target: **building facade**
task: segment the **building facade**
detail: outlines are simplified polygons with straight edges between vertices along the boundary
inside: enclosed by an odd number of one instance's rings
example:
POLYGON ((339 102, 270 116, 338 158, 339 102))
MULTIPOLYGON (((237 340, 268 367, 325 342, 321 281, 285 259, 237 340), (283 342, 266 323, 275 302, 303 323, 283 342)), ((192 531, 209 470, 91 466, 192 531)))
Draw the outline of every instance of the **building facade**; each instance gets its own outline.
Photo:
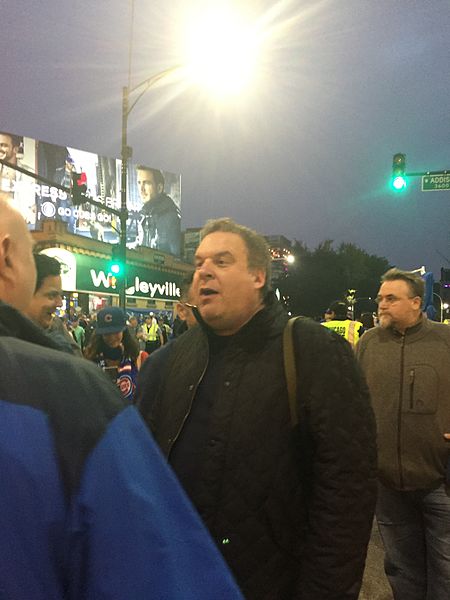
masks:
MULTIPOLYGON (((64 297, 64 308, 68 313, 79 306, 84 313, 90 313, 109 305, 119 305, 118 279, 110 272, 111 258, 111 244, 101 241, 82 237, 68 232, 66 223, 54 220, 43 220, 40 230, 31 231, 35 244, 35 251, 45 253, 58 259, 62 266, 62 277, 64 297)), ((126 312, 144 314, 151 311, 171 318, 176 304, 180 296, 179 286, 191 267, 180 259, 170 254, 144 247, 140 247, 135 250, 127 249, 126 282, 126 312)))

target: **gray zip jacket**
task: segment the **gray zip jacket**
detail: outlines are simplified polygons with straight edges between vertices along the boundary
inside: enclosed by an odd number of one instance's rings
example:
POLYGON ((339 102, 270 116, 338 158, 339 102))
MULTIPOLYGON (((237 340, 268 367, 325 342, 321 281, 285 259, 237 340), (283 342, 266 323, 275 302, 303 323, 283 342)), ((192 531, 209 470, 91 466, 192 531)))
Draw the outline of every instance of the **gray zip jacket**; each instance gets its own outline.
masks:
POLYGON ((386 329, 374 328, 364 334, 356 346, 357 357, 365 373, 371 395, 377 422, 378 441, 379 478, 384 485, 399 490, 434 489, 444 481, 447 461, 450 453, 450 443, 445 441, 443 434, 450 431, 450 327, 422 318, 418 324, 406 330, 404 335, 391 328, 386 329))

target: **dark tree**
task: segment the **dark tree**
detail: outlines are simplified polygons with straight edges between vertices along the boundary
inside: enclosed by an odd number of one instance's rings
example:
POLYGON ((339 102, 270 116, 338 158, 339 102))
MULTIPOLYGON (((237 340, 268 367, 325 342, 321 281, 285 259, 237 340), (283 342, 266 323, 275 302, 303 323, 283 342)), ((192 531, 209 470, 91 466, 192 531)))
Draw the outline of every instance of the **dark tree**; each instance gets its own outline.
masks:
POLYGON ((323 314, 332 301, 345 299, 347 289, 357 289, 356 297, 362 299, 356 303, 355 310, 356 314, 367 309, 367 303, 362 300, 369 297, 375 298, 378 289, 381 275, 391 267, 386 258, 370 255, 353 244, 343 242, 336 251, 331 240, 325 240, 314 250, 309 250, 303 243, 295 242, 292 251, 296 260, 293 266, 289 268, 289 275, 276 283, 282 295, 289 298, 289 308, 293 314, 300 314, 312 317, 319 317, 323 314))

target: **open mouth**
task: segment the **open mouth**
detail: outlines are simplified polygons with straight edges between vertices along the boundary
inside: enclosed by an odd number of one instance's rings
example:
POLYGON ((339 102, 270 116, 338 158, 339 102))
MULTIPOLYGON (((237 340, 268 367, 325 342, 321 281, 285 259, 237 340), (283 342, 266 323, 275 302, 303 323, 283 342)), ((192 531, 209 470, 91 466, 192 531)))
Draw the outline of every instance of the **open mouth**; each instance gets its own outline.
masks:
POLYGON ((201 297, 205 297, 209 296, 216 295, 218 292, 210 288, 202 288, 200 291, 200 295, 201 297))

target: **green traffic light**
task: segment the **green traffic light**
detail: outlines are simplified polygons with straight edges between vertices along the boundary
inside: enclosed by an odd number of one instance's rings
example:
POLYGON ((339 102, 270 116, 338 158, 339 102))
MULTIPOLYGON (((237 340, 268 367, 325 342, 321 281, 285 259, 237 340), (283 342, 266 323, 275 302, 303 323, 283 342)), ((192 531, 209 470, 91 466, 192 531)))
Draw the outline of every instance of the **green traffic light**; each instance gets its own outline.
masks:
POLYGON ((110 265, 110 270, 113 274, 118 275, 121 273, 122 269, 121 265, 117 263, 115 263, 110 265))
POLYGON ((400 191, 406 189, 407 185, 406 178, 402 176, 396 176, 392 181, 392 186, 396 191, 400 191))

